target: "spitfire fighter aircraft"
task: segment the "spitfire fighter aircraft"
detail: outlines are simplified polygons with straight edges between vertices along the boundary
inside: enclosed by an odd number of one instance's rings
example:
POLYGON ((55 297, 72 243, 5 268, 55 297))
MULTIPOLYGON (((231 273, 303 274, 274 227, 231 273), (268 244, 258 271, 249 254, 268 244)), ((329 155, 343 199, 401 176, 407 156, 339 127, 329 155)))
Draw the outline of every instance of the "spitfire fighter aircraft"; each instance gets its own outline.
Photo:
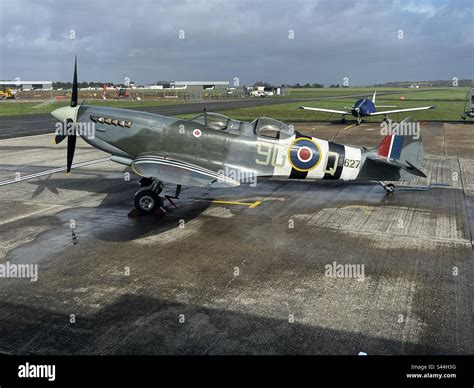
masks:
POLYGON ((395 186, 383 184, 384 180, 394 181, 411 179, 417 176, 426 177, 420 169, 423 158, 423 149, 421 138, 415 139, 409 136, 393 135, 385 136, 378 147, 371 149, 348 146, 304 135, 282 122, 271 118, 261 117, 252 122, 238 121, 216 113, 204 112, 191 119, 183 119, 130 110, 78 104, 77 75, 77 64, 74 70, 71 104, 53 111, 52 115, 61 123, 74 125, 74 131, 67 133, 56 133, 56 144, 67 138, 67 173, 71 170, 76 141, 78 134, 89 144, 111 155, 110 160, 129 167, 142 178, 139 184, 143 187, 135 193, 135 208, 140 214, 154 213, 163 203, 162 193, 164 183, 177 185, 174 198, 178 198, 182 185, 204 187, 233 187, 241 185, 242 177, 276 177, 293 179, 354 181, 359 180, 379 181, 388 193, 392 193, 395 186), (78 132, 79 124, 95 125, 95 136, 87 136, 78 132))
POLYGON ((381 107, 388 108, 396 106, 376 106, 376 91, 373 92, 372 100, 365 98, 357 100, 353 106, 354 107, 346 108, 351 110, 347 111, 329 109, 321 108, 300 106, 301 109, 317 111, 330 113, 341 114, 343 119, 342 121, 345 122, 345 115, 351 115, 356 118, 358 126, 361 122, 363 117, 374 116, 379 115, 383 115, 386 121, 388 114, 433 109, 436 107, 435 106, 431 106, 411 108, 399 109, 384 111, 377 111, 376 108, 381 107))

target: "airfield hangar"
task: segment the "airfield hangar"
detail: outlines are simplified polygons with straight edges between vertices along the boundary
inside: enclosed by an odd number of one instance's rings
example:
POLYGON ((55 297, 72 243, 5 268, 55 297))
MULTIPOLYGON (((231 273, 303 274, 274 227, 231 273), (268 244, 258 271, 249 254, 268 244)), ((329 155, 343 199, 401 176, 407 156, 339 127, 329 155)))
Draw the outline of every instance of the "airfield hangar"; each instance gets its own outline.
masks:
POLYGON ((4 81, 0 81, 0 90, 4 88, 8 88, 17 89, 21 88, 21 90, 26 91, 35 89, 39 89, 48 90, 52 89, 52 81, 31 81, 11 80, 4 81))
POLYGON ((229 81, 176 81, 171 83, 171 87, 178 89, 184 89, 191 92, 200 92, 208 90, 218 90, 225 91, 229 86, 229 81))

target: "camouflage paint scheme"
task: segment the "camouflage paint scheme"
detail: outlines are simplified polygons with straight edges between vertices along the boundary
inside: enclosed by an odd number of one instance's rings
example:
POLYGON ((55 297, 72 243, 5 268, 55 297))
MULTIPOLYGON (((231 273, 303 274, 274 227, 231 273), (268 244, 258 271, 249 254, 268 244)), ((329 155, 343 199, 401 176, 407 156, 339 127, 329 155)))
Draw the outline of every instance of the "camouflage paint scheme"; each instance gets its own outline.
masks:
POLYGON ((236 186, 250 177, 275 177, 295 179, 362 180, 393 180, 407 179, 425 175, 418 169, 423 159, 423 149, 421 139, 416 140, 407 136, 387 135, 378 148, 368 149, 343 145, 304 135, 282 122, 265 117, 249 122, 232 120, 222 115, 206 112, 189 120, 130 110, 82 105, 74 107, 76 125, 95 125, 95 137, 82 136, 85 141, 97 148, 111 154, 111 160, 129 166, 139 175, 178 185, 219 187, 236 186))

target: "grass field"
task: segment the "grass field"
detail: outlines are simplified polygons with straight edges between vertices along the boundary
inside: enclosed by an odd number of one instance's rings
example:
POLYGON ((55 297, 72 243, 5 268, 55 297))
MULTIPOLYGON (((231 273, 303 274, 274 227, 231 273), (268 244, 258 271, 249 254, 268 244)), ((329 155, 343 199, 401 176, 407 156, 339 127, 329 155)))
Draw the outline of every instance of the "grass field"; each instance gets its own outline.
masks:
MULTIPOLYGON (((337 121, 341 119, 340 115, 297 109, 301 105, 342 110, 353 105, 357 98, 330 99, 338 96, 359 94, 364 96, 373 92, 373 88, 302 88, 298 89, 291 89, 288 98, 329 98, 327 100, 292 103, 237 109, 220 112, 236 119, 250 121, 258 117, 266 116, 289 122, 320 121, 337 121)), ((468 88, 441 88, 434 90, 427 89, 417 90, 402 88, 379 88, 378 92, 390 91, 398 93, 385 96, 378 96, 376 102, 380 105, 395 105, 399 108, 405 108, 430 105, 435 105, 437 109, 426 111, 390 115, 391 118, 398 121, 409 115, 415 120, 438 121, 458 121, 464 111, 466 95, 468 88)), ((0 101, 0 116, 48 113, 59 107, 68 105, 68 101, 50 101, 36 102, 14 101, 0 101)), ((137 108, 141 107, 185 103, 180 99, 165 99, 156 101, 103 100, 87 100, 87 104, 123 108, 137 108)), ((368 122, 380 122, 382 115, 364 119, 368 122)), ((183 115, 182 117, 188 118, 195 115, 183 115)), ((381 108, 378 110, 385 110, 393 108, 381 108)), ((347 119, 352 119, 349 115, 347 119)))
MULTIPOLYGON (((457 99, 464 99, 469 88, 463 87, 455 87, 417 89, 401 88, 376 88, 377 93, 390 92, 397 92, 391 96, 404 96, 416 99, 421 99, 430 98, 435 93, 437 98, 441 99, 442 98, 448 99, 452 98, 457 99)), ((373 94, 374 88, 365 87, 363 88, 291 88, 289 91, 289 97, 294 98, 306 98, 333 97, 357 94, 364 95, 373 94)), ((390 96, 384 97, 389 98, 390 96)))
MULTIPOLYGON (((361 87, 349 88, 290 88, 288 97, 295 98, 304 98, 327 97, 333 97, 346 95, 361 94, 369 94, 373 93, 373 88, 361 87)), ((377 88, 377 92, 392 91, 400 91, 400 93, 406 92, 410 89, 404 88, 377 88)))
MULTIPOLYGON (((69 105, 69 100, 59 101, 28 102, 7 100, 8 101, 0 101, 0 116, 15 115, 37 114, 42 113, 49 113, 58 108, 69 105)), ((135 108, 149 106, 166 105, 180 103, 184 103, 184 100, 180 99, 166 99, 168 100, 148 101, 113 100, 86 100, 87 105, 94 105, 121 108, 135 108)))
MULTIPOLYGON (((415 112, 410 112, 390 115, 391 119, 399 121, 408 116, 415 120, 432 121, 459 121, 464 111, 467 88, 445 88, 440 90, 426 90, 413 92, 406 89, 400 89, 400 93, 377 97, 376 101, 377 105, 394 105, 401 109, 414 107, 435 105, 437 109, 415 112)), ((258 117, 266 116, 289 122, 320 121, 337 121, 341 120, 341 115, 297 109, 301 105, 344 110, 344 107, 352 107, 355 101, 354 97, 345 99, 310 101, 303 103, 292 103, 237 109, 219 112, 233 118, 241 120, 250 121, 258 117)), ((371 92, 371 89, 343 89, 345 93, 341 95, 356 93, 366 94, 371 92)), ((365 122, 380 122, 384 116, 364 117, 365 122)), ((316 93, 323 93, 324 89, 311 89, 316 93)), ((379 111, 397 108, 378 108, 379 111)), ((290 97, 296 97, 296 95, 290 92, 290 97)), ((346 119, 350 120, 352 116, 347 116, 346 119)))

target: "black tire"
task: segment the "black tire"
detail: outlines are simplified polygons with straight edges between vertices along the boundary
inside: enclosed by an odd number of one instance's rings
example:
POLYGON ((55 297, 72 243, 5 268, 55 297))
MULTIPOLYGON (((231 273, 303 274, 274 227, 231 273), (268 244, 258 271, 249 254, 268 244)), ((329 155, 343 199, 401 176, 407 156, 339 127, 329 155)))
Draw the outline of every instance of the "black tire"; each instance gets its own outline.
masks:
POLYGON ((387 194, 388 195, 393 195, 395 191, 395 185, 391 183, 390 183, 386 185, 387 189, 388 189, 387 194))
POLYGON ((148 187, 152 185, 153 181, 153 179, 145 177, 144 177, 140 179, 139 183, 141 187, 148 187))
POLYGON ((146 190, 141 190, 136 193, 134 200, 135 209, 141 214, 154 214, 163 204, 163 199, 157 195, 154 191, 145 189, 146 190))

